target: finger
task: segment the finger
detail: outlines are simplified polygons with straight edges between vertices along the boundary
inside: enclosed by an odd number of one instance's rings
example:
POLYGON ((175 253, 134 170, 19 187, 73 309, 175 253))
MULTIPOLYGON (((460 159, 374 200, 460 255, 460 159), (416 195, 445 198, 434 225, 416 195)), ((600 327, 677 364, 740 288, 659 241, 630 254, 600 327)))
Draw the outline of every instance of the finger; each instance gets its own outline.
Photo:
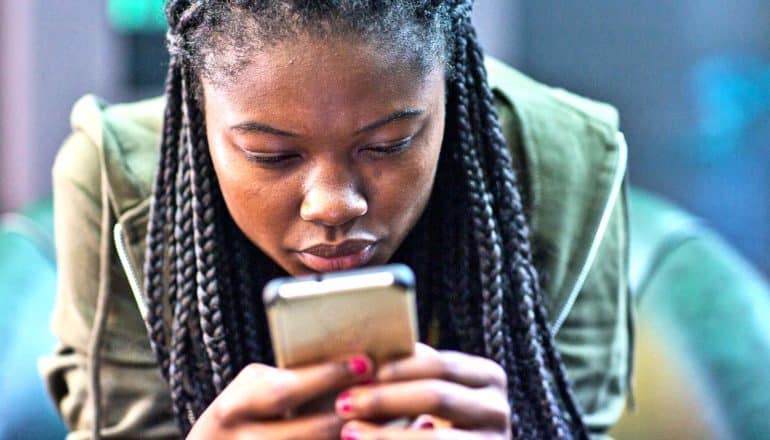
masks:
POLYGON ((491 385, 501 389, 506 389, 507 377, 505 371, 496 363, 486 358, 453 351, 444 351, 438 352, 419 343, 413 356, 384 364, 379 369, 376 375, 376 380, 380 382, 391 382, 433 378, 437 378, 471 387, 482 387, 491 385))
POLYGON ((236 433, 234 428, 232 434, 226 437, 231 438, 270 439, 320 439, 339 439, 342 426, 344 422, 335 414, 329 413, 303 416, 291 419, 266 422, 258 422, 254 421, 239 425, 236 433))
POLYGON ((449 420, 453 426, 465 428, 489 427, 495 429, 507 427, 509 423, 510 410, 505 394, 498 389, 490 387, 482 388, 469 388, 455 383, 434 379, 424 379, 407 382, 398 382, 353 388, 340 395, 335 404, 336 411, 344 420, 361 419, 369 420, 394 418, 404 416, 416 417, 422 414, 430 414, 449 420))
POLYGON ((261 435, 251 436, 245 436, 245 438, 288 439, 339 439, 342 426, 344 422, 335 414, 326 413, 324 414, 309 415, 288 420, 284 420, 266 423, 259 429, 261 435))
POLYGON ((486 437, 465 431, 453 429, 415 430, 407 428, 396 428, 384 427, 357 420, 349 422, 343 426, 341 434, 341 440, 387 440, 396 439, 401 440, 405 439, 410 440, 478 440, 486 437))
POLYGON ((280 369, 261 364, 251 364, 244 368, 213 403, 215 414, 223 423, 239 421, 244 418, 262 418, 277 417, 298 406, 321 395, 328 394, 370 379, 373 372, 373 364, 367 357, 358 355, 342 360, 293 369, 280 369))

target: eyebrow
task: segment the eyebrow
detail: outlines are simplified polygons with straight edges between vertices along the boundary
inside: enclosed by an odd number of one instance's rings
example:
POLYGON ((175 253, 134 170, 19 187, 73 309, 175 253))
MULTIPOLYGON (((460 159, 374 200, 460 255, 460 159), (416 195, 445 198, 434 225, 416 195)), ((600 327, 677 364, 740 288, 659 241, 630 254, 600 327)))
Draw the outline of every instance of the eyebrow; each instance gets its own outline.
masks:
POLYGON ((424 113, 424 110, 416 109, 404 109, 395 112, 388 116, 384 118, 374 122, 360 129, 355 132, 356 135, 364 132, 371 131, 378 128, 401 119, 412 118, 420 115, 424 113))
MULTIPOLYGON (((416 109, 403 109, 393 113, 360 129, 356 130, 355 134, 357 135, 364 132, 371 131, 393 122, 403 119, 415 117, 424 113, 424 110, 416 109)), ((276 128, 266 124, 254 121, 250 121, 231 126, 230 128, 234 130, 248 132, 260 132, 285 137, 301 137, 298 134, 276 128)))
POLYGON ((258 122, 250 121, 231 126, 230 128, 234 130, 248 132, 260 132, 279 136, 288 137, 299 137, 299 135, 294 133, 278 129, 268 125, 258 122))

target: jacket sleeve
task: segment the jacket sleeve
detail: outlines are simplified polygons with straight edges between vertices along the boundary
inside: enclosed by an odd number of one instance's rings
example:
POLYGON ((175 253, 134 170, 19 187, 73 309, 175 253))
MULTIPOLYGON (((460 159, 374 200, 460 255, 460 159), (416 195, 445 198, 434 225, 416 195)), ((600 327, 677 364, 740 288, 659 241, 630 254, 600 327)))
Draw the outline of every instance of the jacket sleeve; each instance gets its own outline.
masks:
POLYGON ((52 329, 59 342, 56 352, 40 360, 40 369, 52 398, 69 430, 68 440, 92 438, 94 397, 90 379, 91 371, 89 346, 96 313, 101 261, 108 265, 109 281, 106 324, 103 332, 98 371, 101 385, 101 434, 103 438, 175 438, 179 436, 172 412, 168 388, 154 359, 142 321, 112 245, 108 257, 99 259, 103 239, 111 240, 111 224, 107 231, 102 224, 102 211, 110 206, 103 206, 99 148, 83 131, 75 131, 65 142, 57 156, 53 171, 54 201, 54 218, 58 273, 57 295, 52 318, 52 329))
POLYGON ((633 313, 627 276, 628 254, 627 205, 625 192, 621 191, 613 210, 595 260, 569 314, 556 335, 555 340, 573 387, 573 392, 584 414, 584 419, 594 438, 607 438, 604 433, 615 424, 622 414, 630 388, 631 368, 633 357, 633 313))

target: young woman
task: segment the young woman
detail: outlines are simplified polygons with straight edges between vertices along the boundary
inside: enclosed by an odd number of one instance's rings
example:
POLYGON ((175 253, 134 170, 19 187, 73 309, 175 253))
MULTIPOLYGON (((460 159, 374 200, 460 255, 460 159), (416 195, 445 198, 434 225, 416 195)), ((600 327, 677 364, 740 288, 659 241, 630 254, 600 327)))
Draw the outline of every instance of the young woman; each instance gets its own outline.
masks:
POLYGON ((91 432, 94 437, 287 438, 583 438, 604 432, 620 414, 627 385, 630 339, 626 277, 625 209, 621 192, 626 152, 613 108, 543 86, 492 60, 486 64, 470 21, 471 0, 305 1, 170 0, 167 6, 170 63, 164 99, 109 107, 84 97, 72 112, 75 131, 61 150, 54 171, 60 287, 53 326, 63 344, 44 367, 50 389, 75 438, 91 432), (363 353, 297 369, 275 369, 259 292, 270 278, 382 264, 393 261, 408 263, 416 272, 421 343, 412 357, 377 366, 363 353), (303 403, 330 392, 339 393, 335 407, 293 417, 284 417, 303 403), (386 422, 407 417, 412 424, 394 428, 386 422))

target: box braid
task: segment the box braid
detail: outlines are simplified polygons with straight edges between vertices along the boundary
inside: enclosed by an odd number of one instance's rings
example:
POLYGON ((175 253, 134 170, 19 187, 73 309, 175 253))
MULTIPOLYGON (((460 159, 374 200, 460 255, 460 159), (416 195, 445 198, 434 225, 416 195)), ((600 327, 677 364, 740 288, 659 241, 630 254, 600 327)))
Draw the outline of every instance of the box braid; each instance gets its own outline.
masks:
MULTIPOLYGON (((511 322, 514 335, 504 334, 507 343, 518 350, 507 350, 506 358, 512 363, 514 353, 525 359, 532 359, 539 369, 543 369, 545 352, 557 356, 550 338, 544 338, 542 334, 549 333, 545 319, 534 321, 536 315, 544 316, 540 294, 536 294, 539 290, 537 273, 532 262, 532 255, 527 237, 529 232, 507 147, 496 119, 492 95, 486 84, 486 77, 481 50, 466 14, 461 18, 466 24, 468 30, 459 33, 468 39, 467 47, 461 41, 457 46, 459 60, 456 65, 464 66, 462 49, 468 49, 468 67, 474 71, 456 77, 466 79, 471 86, 467 88, 478 94, 470 99, 476 101, 473 122, 480 125, 476 131, 486 138, 482 141, 489 145, 485 169, 491 170, 495 191, 492 192, 496 208, 500 211, 501 220, 498 224, 501 229, 504 240, 506 275, 512 276, 519 287, 518 292, 506 288, 506 310, 519 309, 519 315, 509 317, 506 321, 511 322), (513 298, 515 292, 521 297, 513 298)), ((546 422, 542 425, 549 438, 562 438, 564 429, 558 407, 549 383, 538 379, 546 375, 530 368, 521 372, 531 377, 522 383, 528 391, 541 399, 543 412, 546 422)), ((555 375, 560 386, 567 383, 560 368, 555 375)), ((569 386, 561 392, 569 394, 569 386)), ((570 404, 574 403, 572 397, 568 395, 570 404)), ((477 163, 471 162, 471 167, 477 167, 477 163)), ((576 409, 572 404, 570 410, 576 409)))
MULTIPOLYGON (((422 339, 426 340, 432 320, 439 319, 439 346, 489 357, 501 365, 507 373, 513 438, 587 438, 587 433, 551 334, 537 273, 533 263, 529 228, 510 154, 498 122, 478 40, 470 21, 472 0, 321 0, 314 2, 296 2, 293 12, 307 17, 301 25, 348 10, 350 22, 375 15, 395 28, 410 19, 435 38, 398 43, 429 46, 441 39, 442 54, 438 58, 447 65, 447 124, 433 193, 425 212, 392 259, 412 265, 417 275, 419 321, 422 339), (383 8, 400 13, 382 14, 383 8), (456 244, 447 252, 444 243, 456 244)), ((145 266, 148 334, 163 375, 169 383, 175 415, 184 434, 242 367, 251 362, 273 363, 272 350, 259 291, 270 278, 283 274, 281 269, 246 239, 227 213, 208 152, 199 81, 206 68, 200 53, 205 46, 200 40, 223 22, 222 10, 250 11, 266 20, 281 20, 276 8, 292 2, 285 0, 169 0, 166 11, 169 23, 168 44, 171 57, 165 90, 167 100, 158 169, 153 188, 145 266)), ((427 59, 436 47, 421 49, 427 59)), ((281 28, 273 22, 270 30, 281 28)))

